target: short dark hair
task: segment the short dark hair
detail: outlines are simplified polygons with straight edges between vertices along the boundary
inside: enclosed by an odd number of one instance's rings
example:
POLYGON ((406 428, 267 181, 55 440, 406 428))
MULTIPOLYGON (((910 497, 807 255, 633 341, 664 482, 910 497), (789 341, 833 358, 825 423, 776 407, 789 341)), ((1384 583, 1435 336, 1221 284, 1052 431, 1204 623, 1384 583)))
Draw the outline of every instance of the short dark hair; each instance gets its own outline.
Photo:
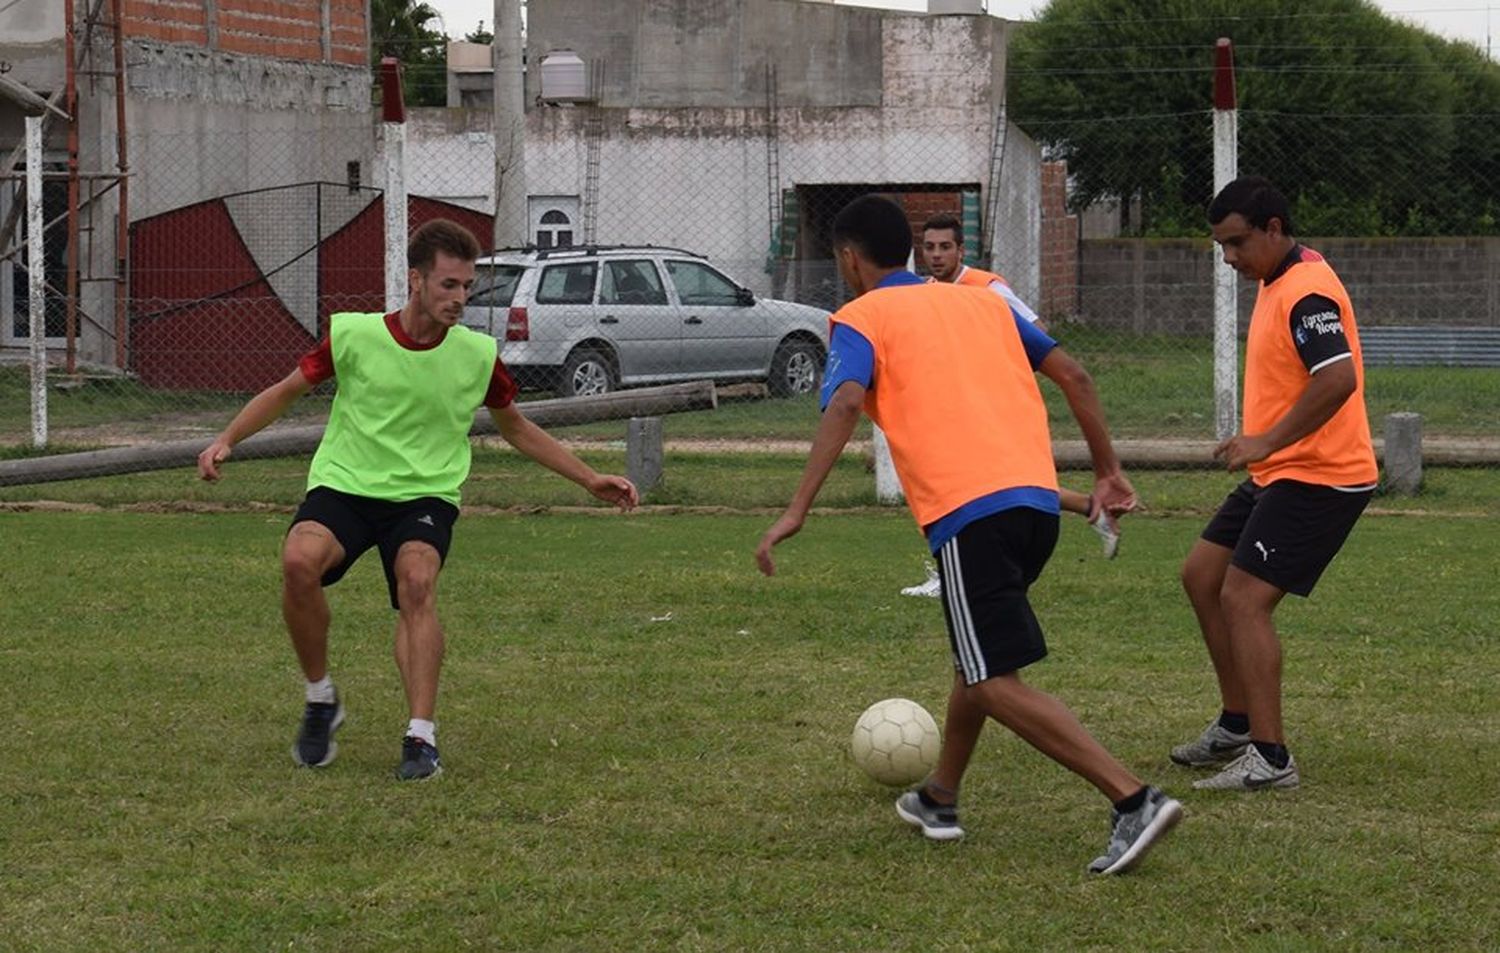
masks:
POLYGON ((964 234, 962 224, 956 216, 950 213, 940 213, 929 217, 923 225, 923 231, 932 230, 952 230, 955 240, 955 244, 963 245, 964 241, 964 234))
POLYGON ((416 269, 425 274, 431 270, 436 260, 436 254, 440 251, 466 262, 474 262, 481 253, 480 245, 471 231, 455 222, 440 218, 430 220, 419 227, 410 238, 407 255, 409 268, 416 269))
POLYGON ((832 227, 832 239, 834 247, 853 246, 861 255, 879 268, 893 268, 905 265, 911 255, 912 241, 911 225, 901 207, 889 198, 874 194, 867 194, 857 198, 844 207, 835 217, 832 227))
POLYGON ((1287 235, 1294 235, 1288 200, 1268 179, 1260 176, 1245 176, 1236 179, 1224 187, 1214 199, 1209 208, 1208 217, 1211 225, 1218 225, 1231 214, 1239 213, 1254 228, 1265 229, 1272 217, 1280 220, 1282 232, 1287 235))

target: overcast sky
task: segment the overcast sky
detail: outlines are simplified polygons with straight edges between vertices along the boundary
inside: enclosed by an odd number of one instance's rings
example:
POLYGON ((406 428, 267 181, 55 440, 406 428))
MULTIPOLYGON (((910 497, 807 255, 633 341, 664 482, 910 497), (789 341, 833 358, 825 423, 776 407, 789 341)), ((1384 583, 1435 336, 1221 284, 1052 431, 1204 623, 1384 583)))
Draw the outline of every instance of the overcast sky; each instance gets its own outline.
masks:
MULTIPOLYGON (((1469 41, 1483 49, 1490 48, 1492 57, 1500 57, 1500 22, 1500 0, 1375 0, 1376 4, 1390 15, 1410 21, 1440 35, 1469 41)), ((481 20, 492 26, 494 0, 425 0, 443 17, 448 36, 459 37, 473 30, 481 20)), ((1032 11, 1044 5, 1038 0, 988 0, 989 12, 1006 18, 1023 20, 1031 18, 1032 11)), ((862 0, 858 5, 920 10, 926 8, 926 0, 862 0)))

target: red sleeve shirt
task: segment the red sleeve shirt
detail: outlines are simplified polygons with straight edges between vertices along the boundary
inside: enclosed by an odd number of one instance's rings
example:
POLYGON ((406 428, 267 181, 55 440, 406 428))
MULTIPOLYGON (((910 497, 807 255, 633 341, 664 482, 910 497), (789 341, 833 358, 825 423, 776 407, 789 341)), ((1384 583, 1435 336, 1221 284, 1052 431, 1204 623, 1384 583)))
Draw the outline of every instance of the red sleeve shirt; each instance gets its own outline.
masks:
MULTIPOLYGON (((299 360, 298 367, 311 385, 315 386, 335 376, 335 369, 329 337, 325 337, 299 360)), ((518 386, 497 354, 490 382, 483 402, 484 406, 493 409, 500 409, 510 405, 518 394, 518 386)), ((394 339, 403 347, 414 350, 423 350, 436 346, 441 340, 424 345, 411 341, 401 329, 394 313, 387 316, 386 321, 394 339)))

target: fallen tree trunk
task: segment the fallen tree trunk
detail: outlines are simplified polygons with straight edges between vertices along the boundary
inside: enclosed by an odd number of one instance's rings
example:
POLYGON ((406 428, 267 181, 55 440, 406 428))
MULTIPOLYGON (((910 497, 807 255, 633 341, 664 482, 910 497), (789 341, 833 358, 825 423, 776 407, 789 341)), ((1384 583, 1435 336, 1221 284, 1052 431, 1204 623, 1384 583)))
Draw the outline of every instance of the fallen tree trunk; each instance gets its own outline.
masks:
MULTIPOLYGON (((0 461, 0 486, 12 486, 192 466, 212 438, 184 440, 5 461, 0 461)), ((527 418, 544 428, 598 421, 717 408, 717 395, 712 381, 696 381, 657 387, 624 390, 598 396, 534 401, 516 405, 527 418)), ((324 433, 324 424, 272 428, 252 436, 236 446, 233 457, 235 461, 307 454, 315 450, 324 433)), ((497 430, 488 411, 478 412, 470 435, 494 434, 497 430)))

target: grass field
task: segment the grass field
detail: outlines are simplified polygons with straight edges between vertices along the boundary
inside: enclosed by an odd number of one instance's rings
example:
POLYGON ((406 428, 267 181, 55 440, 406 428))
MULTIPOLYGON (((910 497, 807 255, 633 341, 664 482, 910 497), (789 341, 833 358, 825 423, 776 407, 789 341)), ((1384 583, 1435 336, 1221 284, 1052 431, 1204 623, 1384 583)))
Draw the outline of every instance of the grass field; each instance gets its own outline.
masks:
MULTIPOLYGON (((1116 436, 1210 438, 1213 432, 1212 347, 1208 339, 1153 335, 1127 335, 1074 326, 1055 328, 1065 347, 1082 360, 1094 378, 1116 436)), ((249 395, 206 392, 153 391, 134 381, 93 381, 82 387, 49 395, 49 418, 57 443, 101 446, 123 433, 142 439, 164 439, 198 433, 208 439, 221 428, 249 395)), ((1500 376, 1491 369, 1430 367, 1412 368, 1376 367, 1367 371, 1367 408, 1377 434, 1387 413, 1402 411, 1422 412, 1427 435, 1500 436, 1500 376)), ((722 400, 719 410, 673 415, 671 433, 686 438, 806 439, 815 423, 817 403, 811 398, 792 400, 730 398, 722 400)), ((29 444, 29 386, 25 368, 0 368, 0 460, 8 445, 18 448, 29 444)), ((1043 386, 1056 436, 1067 439, 1078 435, 1063 398, 1054 386, 1043 386)), ((294 405, 293 415, 310 419, 326 413, 329 402, 326 388, 294 405)), ((619 434, 619 422, 560 428, 559 433, 592 436, 619 434)), ((860 435, 868 434, 868 424, 862 421, 860 435)))
MULTIPOLYGON (((300 682, 279 621, 276 548, 301 480, 290 461, 244 464, 214 491, 238 513, 0 511, 9 582, 0 609, 0 662, 12 716, 0 766, 0 950, 104 950, 1493 950, 1500 946, 1497 678, 1496 477, 1491 471, 1433 471, 1426 497, 1377 501, 1312 599, 1284 605, 1287 717, 1304 787, 1250 798, 1191 792, 1192 773, 1167 764, 1165 749, 1199 730, 1215 704, 1208 666, 1174 573, 1228 476, 1138 474, 1153 515, 1130 518, 1120 559, 1103 562, 1082 522, 1071 519, 1035 596, 1054 654, 1030 671, 1032 682, 1063 697, 1134 770, 1184 800, 1188 818, 1136 874, 1102 881, 1083 871, 1108 834, 1104 800, 998 728, 987 733, 964 791, 966 842, 935 846, 899 824, 887 792, 845 762, 847 736, 860 709, 878 697, 910 695, 940 716, 949 670, 938 605, 895 595, 923 574, 920 544, 907 516, 863 508, 868 477, 855 459, 842 466, 824 501, 835 505, 779 550, 780 576, 759 578, 749 554, 770 516, 742 508, 779 503, 795 479, 797 460, 772 456, 732 476, 708 460, 669 462, 669 480, 742 488, 733 512, 471 514, 464 519, 440 595, 450 643, 439 716, 446 775, 424 786, 391 780, 404 720, 378 563, 367 560, 334 590, 333 669, 351 711, 337 763, 321 772, 293 769, 288 752, 300 706, 300 682)), ((471 499, 509 507, 579 502, 566 483, 525 475, 502 454, 485 455, 471 499)), ((121 506, 169 499, 192 480, 180 472, 35 489, 121 506)))

